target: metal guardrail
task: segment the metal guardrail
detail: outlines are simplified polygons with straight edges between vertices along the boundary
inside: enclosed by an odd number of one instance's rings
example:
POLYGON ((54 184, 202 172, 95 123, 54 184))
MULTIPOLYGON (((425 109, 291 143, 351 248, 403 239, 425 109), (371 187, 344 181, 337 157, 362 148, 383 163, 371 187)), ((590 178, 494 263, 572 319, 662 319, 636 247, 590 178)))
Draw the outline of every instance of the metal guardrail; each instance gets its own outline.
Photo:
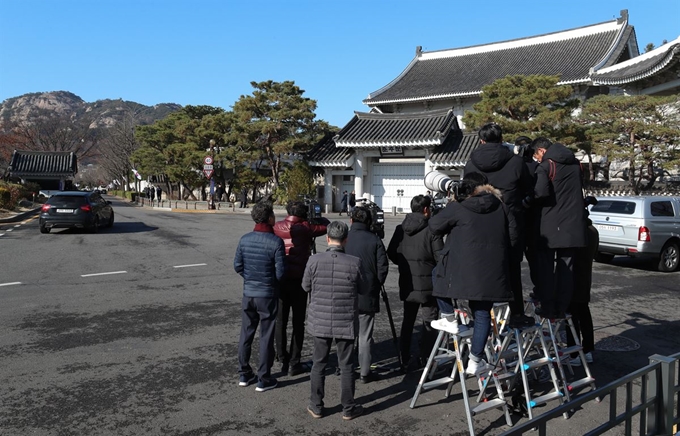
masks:
POLYGON ((618 426, 624 424, 624 435, 633 435, 633 418, 639 423, 639 435, 671 435, 675 433, 680 422, 680 368, 678 364, 680 353, 669 356, 655 355, 649 357, 650 364, 626 376, 598 389, 578 396, 571 401, 553 409, 535 418, 504 432, 503 436, 519 435, 537 430, 539 436, 547 435, 548 422, 572 411, 590 401, 609 397, 609 408, 608 421, 584 434, 588 436, 599 435, 618 426), (623 404, 618 405, 619 388, 624 388, 623 404), (636 386, 640 387, 639 392, 633 392, 636 386), (636 393, 640 396, 636 403, 636 393), (624 411, 619 412, 621 405, 624 411))

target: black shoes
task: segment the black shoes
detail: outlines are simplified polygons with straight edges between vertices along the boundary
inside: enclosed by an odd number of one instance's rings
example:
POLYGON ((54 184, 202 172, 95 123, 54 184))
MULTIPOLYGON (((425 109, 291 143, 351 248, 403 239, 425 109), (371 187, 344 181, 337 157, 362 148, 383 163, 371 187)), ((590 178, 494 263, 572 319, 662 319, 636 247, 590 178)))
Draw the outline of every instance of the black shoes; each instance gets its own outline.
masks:
POLYGON ((343 420, 347 420, 346 421, 354 419, 354 418, 358 417, 364 413, 364 409, 363 406, 359 405, 355 405, 353 409, 349 412, 345 412, 343 415, 343 420))
POLYGON ((360 376, 360 379, 361 383, 366 384, 376 381, 379 378, 377 373, 371 371, 368 375, 364 376, 360 376))
POLYGON ((532 317, 523 314, 521 315, 511 315, 509 322, 510 328, 515 328, 532 327, 536 324, 536 320, 532 317))
POLYGON ((535 309, 535 312, 539 317, 549 319, 564 319, 566 315, 564 311, 550 310, 544 310, 544 309, 540 307, 535 309))
POLYGON ((309 372, 311 370, 310 369, 307 365, 299 363, 294 365, 288 370, 288 376, 294 376, 309 372))

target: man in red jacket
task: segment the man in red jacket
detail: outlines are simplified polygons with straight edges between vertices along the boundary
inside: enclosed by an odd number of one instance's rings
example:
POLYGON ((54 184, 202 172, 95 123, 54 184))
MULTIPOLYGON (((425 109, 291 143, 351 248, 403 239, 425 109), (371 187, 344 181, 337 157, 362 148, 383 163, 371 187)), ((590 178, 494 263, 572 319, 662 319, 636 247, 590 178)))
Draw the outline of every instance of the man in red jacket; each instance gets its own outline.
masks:
POLYGON ((287 206, 288 217, 274 224, 274 233, 284 241, 286 253, 286 273, 281 284, 281 288, 275 335, 277 357, 282 363, 282 371, 290 376, 298 375, 310 370, 300 363, 304 337, 304 324, 306 316, 307 302, 307 294, 302 287, 302 280, 307 262, 311 254, 313 238, 325 235, 330 221, 324 218, 312 222, 308 221, 308 208, 303 201, 290 201, 287 206), (288 348, 287 334, 288 318, 292 309, 292 325, 293 329, 290 348, 288 348))

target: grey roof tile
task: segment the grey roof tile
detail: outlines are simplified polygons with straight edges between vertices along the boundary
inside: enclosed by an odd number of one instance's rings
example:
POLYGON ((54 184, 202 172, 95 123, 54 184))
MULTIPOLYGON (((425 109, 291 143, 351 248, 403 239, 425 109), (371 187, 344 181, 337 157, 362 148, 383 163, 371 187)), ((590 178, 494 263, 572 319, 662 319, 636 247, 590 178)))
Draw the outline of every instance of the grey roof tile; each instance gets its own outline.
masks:
POLYGON ((619 85, 643 79, 680 63, 680 36, 678 38, 651 51, 618 64, 603 68, 594 73, 592 77, 594 83, 606 85, 619 85))
POLYGON ((627 21, 619 20, 533 37, 457 49, 418 53, 401 75, 379 90, 370 94, 364 103, 370 105, 389 103, 446 99, 458 96, 479 94, 483 86, 509 75, 561 75, 560 83, 589 83, 590 69, 600 64, 605 65, 612 57, 617 58, 626 45, 628 37, 635 34, 627 28, 627 21))
POLYGON ((340 167, 345 168, 351 166, 354 153, 353 149, 346 147, 337 147, 332 137, 329 136, 320 142, 308 152, 303 155, 310 166, 327 167, 340 167))
POLYGON ((446 142, 440 146, 435 148, 430 155, 430 160, 435 164, 447 167, 453 167, 462 168, 470 158, 471 153, 476 149, 479 143, 479 137, 477 133, 464 133, 459 130, 448 137, 446 142))
POLYGON ((440 110, 414 113, 369 113, 355 112, 355 116, 350 121, 334 138, 336 145, 341 146, 364 148, 372 148, 390 146, 400 146, 405 147, 419 146, 428 147, 441 145, 452 130, 458 130, 457 119, 452 110, 440 110))
POLYGON ((23 151, 15 150, 12 156, 8 170, 11 177, 55 177, 74 176, 78 171, 76 154, 72 152, 59 152, 23 151))

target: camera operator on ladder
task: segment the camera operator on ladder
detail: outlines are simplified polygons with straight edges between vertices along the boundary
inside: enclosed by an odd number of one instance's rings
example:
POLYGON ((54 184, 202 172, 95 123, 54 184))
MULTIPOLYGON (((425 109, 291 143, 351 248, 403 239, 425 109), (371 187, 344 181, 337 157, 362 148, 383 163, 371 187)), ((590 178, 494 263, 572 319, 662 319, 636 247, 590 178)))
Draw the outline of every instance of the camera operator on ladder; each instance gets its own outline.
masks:
POLYGON ((307 262, 312 253, 313 238, 326 235, 329 219, 319 217, 310 222, 309 218, 309 207, 302 201, 289 201, 287 205, 288 216, 274 225, 274 233, 284 241, 286 254, 286 269, 284 278, 280 286, 281 291, 277 318, 275 335, 277 356, 282 364, 282 372, 293 376, 310 371, 300 362, 303 345, 307 303, 307 294, 302 287, 302 280, 307 262), (288 349, 287 332, 288 318, 292 309, 292 325, 293 329, 290 347, 288 349))

